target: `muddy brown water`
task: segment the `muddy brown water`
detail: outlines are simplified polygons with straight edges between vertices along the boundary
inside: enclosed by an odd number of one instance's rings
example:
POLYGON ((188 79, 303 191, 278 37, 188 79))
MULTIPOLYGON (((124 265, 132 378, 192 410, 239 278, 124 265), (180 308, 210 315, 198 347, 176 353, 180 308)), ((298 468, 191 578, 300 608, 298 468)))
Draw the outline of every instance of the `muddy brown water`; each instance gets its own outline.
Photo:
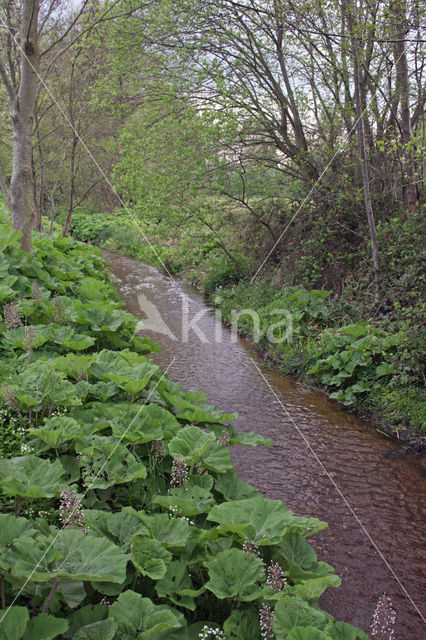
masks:
POLYGON ((395 640, 421 640, 426 637, 424 596, 426 583, 425 566, 425 514, 426 480, 417 460, 406 456, 400 446, 373 431, 316 392, 312 392, 278 373, 264 370, 259 357, 251 346, 232 337, 229 330, 222 328, 200 294, 188 286, 165 277, 154 268, 133 260, 105 252, 126 308, 141 319, 146 319, 146 302, 140 296, 151 302, 172 334, 167 335, 158 317, 152 321, 153 328, 143 332, 162 346, 163 351, 153 357, 171 378, 190 391, 200 389, 206 393, 209 401, 228 411, 236 411, 240 414, 235 424, 240 430, 257 432, 273 440, 273 448, 233 447, 233 460, 243 479, 250 482, 267 497, 281 500, 298 515, 315 516, 330 523, 328 530, 309 539, 320 559, 333 565, 343 582, 338 590, 329 589, 320 600, 321 606, 336 617, 361 627, 368 633, 376 603, 384 591, 390 596, 397 614, 395 640), (198 313, 197 325, 204 338, 192 329, 182 338, 182 318, 194 319, 198 313), (400 583, 390 571, 391 566, 400 583))

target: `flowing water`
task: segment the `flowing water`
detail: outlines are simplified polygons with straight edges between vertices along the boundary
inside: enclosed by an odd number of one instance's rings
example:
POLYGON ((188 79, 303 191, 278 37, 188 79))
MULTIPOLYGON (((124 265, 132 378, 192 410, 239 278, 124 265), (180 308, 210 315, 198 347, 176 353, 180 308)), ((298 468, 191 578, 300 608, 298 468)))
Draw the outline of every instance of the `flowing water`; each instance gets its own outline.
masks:
POLYGON ((233 448, 233 460, 243 479, 248 481, 269 498, 280 499, 298 515, 315 516, 328 522, 329 529, 309 539, 320 559, 333 565, 342 579, 342 586, 336 590, 329 589, 320 600, 321 606, 336 617, 361 627, 368 633, 376 603, 384 591, 390 596, 397 613, 395 640, 421 640, 426 637, 424 599, 426 580, 424 567, 426 482, 418 459, 405 456, 401 447, 367 428, 358 420, 349 416, 318 392, 313 392, 276 372, 265 371, 255 350, 243 341, 232 338, 230 331, 221 327, 201 295, 188 286, 161 275, 156 269, 133 260, 105 252, 118 283, 121 296, 128 310, 142 319, 146 319, 146 299, 154 305, 169 330, 168 336, 160 319, 151 320, 156 329, 143 332, 163 347, 163 351, 153 357, 171 378, 190 391, 200 389, 206 393, 209 401, 228 411, 238 411, 237 428, 248 431, 253 430, 273 440, 273 447, 233 448), (182 338, 182 318, 196 319, 200 333, 190 328, 187 340, 184 329, 182 338))

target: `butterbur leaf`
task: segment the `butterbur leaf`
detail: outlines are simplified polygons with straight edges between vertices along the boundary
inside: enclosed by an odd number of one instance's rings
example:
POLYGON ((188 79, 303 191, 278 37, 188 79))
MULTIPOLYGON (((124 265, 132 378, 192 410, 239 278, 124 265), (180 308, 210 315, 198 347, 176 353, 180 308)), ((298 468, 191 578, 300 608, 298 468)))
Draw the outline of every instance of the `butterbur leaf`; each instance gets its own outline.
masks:
POLYGON ((16 606, 11 606, 5 611, 0 610, 0 640, 21 640, 24 634, 26 626, 29 620, 29 613, 26 607, 16 606))
POLYGON ((77 355, 69 352, 67 355, 58 357, 53 360, 53 365, 56 370, 61 372, 74 379, 78 378, 82 371, 87 372, 91 364, 95 359, 95 354, 91 355, 77 355))
POLYGON ((262 591, 260 585, 265 579, 265 573, 263 564, 261 560, 253 554, 248 554, 241 550, 233 548, 220 553, 212 560, 206 563, 210 580, 206 583, 206 587, 215 594, 217 598, 221 599, 226 598, 235 598, 245 602, 254 600, 262 596, 262 591))
POLYGON ((333 626, 327 629, 327 631, 330 635, 333 640, 369 640, 369 636, 360 629, 349 624, 341 621, 335 622, 333 626))
POLYGON ((208 449, 215 440, 215 435, 211 433, 206 433, 194 425, 190 425, 185 427, 170 441, 168 446, 170 454, 174 457, 180 455, 189 466, 195 464, 208 449))
POLYGON ((53 542, 53 547, 61 556, 61 561, 52 570, 52 576, 56 578, 89 581, 108 581, 116 583, 123 583, 126 577, 126 568, 128 556, 117 546, 105 539, 90 534, 84 534, 81 530, 73 529, 62 529, 53 542))
POLYGON ((163 437, 163 431, 158 421, 152 420, 147 412, 141 409, 130 422, 128 417, 124 417, 120 420, 115 420, 112 424, 112 431, 115 436, 129 442, 140 444, 156 440, 161 440, 163 437))
POLYGON ((324 612, 316 608, 311 607, 308 603, 298 597, 283 595, 281 599, 276 603, 274 611, 274 620, 272 624, 274 632, 279 639, 286 639, 293 627, 307 627, 311 626, 317 629, 324 629, 331 617, 324 612))
POLYGON ((310 567, 317 559, 316 553, 303 536, 297 533, 290 532, 286 534, 280 547, 286 560, 290 561, 304 568, 310 567))
POLYGON ((140 416, 146 418, 147 422, 152 427, 160 427, 166 437, 173 437, 181 428, 179 423, 171 412, 156 404, 152 403, 145 405, 141 411, 140 416))
POLYGON ((61 594, 62 598, 65 602, 71 609, 75 609, 86 598, 87 594, 83 581, 64 580, 60 580, 57 592, 61 594))
POLYGON ((113 396, 117 394, 118 390, 117 385, 111 381, 105 382, 100 381, 94 385, 92 385, 90 391, 93 396, 100 399, 100 400, 104 401, 113 396))
POLYGON ((153 498, 153 503, 160 505, 170 510, 174 510, 179 515, 189 517, 209 511, 213 506, 215 502, 211 493, 206 489, 189 483, 184 487, 174 488, 169 491, 167 495, 158 495, 153 498))
POLYGON ((227 501, 232 501, 249 498, 257 497, 261 497, 261 494, 248 483, 238 478, 232 471, 228 471, 226 474, 222 474, 217 477, 215 484, 215 490, 224 496, 227 501))
POLYGON ((198 407, 193 408, 187 408, 178 414, 178 418, 181 420, 185 420, 192 423, 206 424, 211 423, 221 423, 230 420, 235 420, 238 414, 227 414, 220 411, 218 412, 214 412, 214 407, 208 407, 211 411, 204 410, 198 407), (217 414, 213 416, 213 412, 217 414))
POLYGON ((223 629, 227 640, 259 640, 260 636, 260 631, 258 611, 252 608, 247 610, 241 610, 237 609, 233 611, 228 619, 224 622, 223 629))
POLYGON ((106 619, 108 616, 108 609, 101 605, 86 605, 68 616, 69 627, 69 631, 66 637, 74 638, 78 630, 85 627, 106 619))
POLYGON ((179 518, 172 518, 167 514, 157 514, 153 516, 146 516, 142 517, 144 524, 149 528, 151 535, 167 547, 176 548, 184 548, 191 533, 191 527, 187 521, 179 518))
POLYGON ((83 446, 76 445, 76 450, 84 454, 91 454, 92 450, 94 455, 83 455, 80 462, 83 470, 85 484, 92 489, 105 489, 111 486, 130 482, 135 479, 142 479, 146 478, 146 469, 142 462, 138 462, 132 454, 122 445, 117 445, 115 441, 111 441, 107 438, 97 437, 99 438, 92 438, 93 445, 86 446, 86 440, 82 439, 79 441, 83 446))
POLYGON ((160 542, 154 538, 139 534, 132 537, 131 542, 131 559, 135 567, 142 575, 146 575, 155 580, 163 578, 167 571, 167 565, 171 560, 172 554, 164 548, 160 542))
POLYGON ((33 527, 33 522, 23 517, 16 517, 11 514, 0 514, 0 556, 2 550, 21 536, 30 537, 37 532, 33 527))
POLYGON ((53 463, 33 455, 0 460, 0 487, 3 492, 8 495, 18 495, 24 497, 34 498, 51 497, 58 496, 64 488, 64 482, 63 480, 64 470, 60 462, 56 459, 53 463))
POLYGON ((94 337, 75 333, 71 338, 63 342, 63 346, 67 349, 73 351, 79 351, 87 349, 94 344, 96 340, 94 337))
POLYGON ((303 627, 301 626, 296 626, 290 631, 286 637, 287 640, 332 640, 331 636, 325 632, 315 628, 316 627, 310 626, 303 627))
POLYGON ((164 605, 156 605, 148 598, 144 598, 140 595, 130 590, 128 590, 120 595, 118 599, 111 606, 109 610, 109 618, 114 620, 117 623, 120 640, 149 640, 161 632, 181 628, 184 624, 184 618, 181 614, 164 605))
POLYGON ((193 598, 185 595, 181 595, 182 590, 192 590, 193 586, 192 581, 189 575, 187 566, 181 562, 177 561, 172 561, 167 569, 167 573, 163 578, 156 582, 155 588, 159 597, 167 599, 175 605, 184 607, 192 611, 195 611, 195 603, 193 598))
POLYGON ((10 546, 2 551, 0 558, 1 572, 5 574, 10 573, 13 582, 17 584, 25 582, 28 576, 31 576, 31 582, 48 582, 51 576, 50 571, 50 563, 60 556, 53 548, 42 544, 34 545, 34 539, 29 537, 21 536, 10 546))
POLYGON ((65 633, 68 628, 68 622, 63 618, 57 618, 51 615, 42 613, 33 618, 28 623, 22 640, 52 640, 65 633))
POLYGON ((118 352, 104 350, 99 352, 95 361, 90 366, 90 373, 94 375, 99 380, 108 381, 107 375, 112 371, 119 373, 127 367, 126 363, 118 352))
POLYGON ((218 474, 223 474, 234 469, 229 449, 226 447, 218 445, 214 442, 207 451, 201 458, 201 463, 204 468, 218 474))
POLYGON ((335 588, 339 587, 341 583, 341 579, 335 574, 331 574, 329 575, 307 580, 293 587, 293 592, 303 599, 312 602, 318 601, 318 599, 326 589, 330 587, 335 588))
POLYGON ((246 538, 258 545, 268 545, 280 543, 288 526, 288 519, 292 512, 287 510, 281 501, 268 499, 261 497, 256 497, 243 500, 222 503, 213 507, 208 516, 208 520, 218 522, 222 530, 236 533, 242 538, 246 538))
POLYGON ((261 436, 254 432, 236 432, 231 434, 230 439, 230 445, 257 446, 272 446, 272 440, 269 438, 265 438, 261 436))
POLYGON ((394 364, 390 363, 383 363, 376 367, 376 376, 379 377, 392 374, 393 373, 395 369, 394 364))
POLYGON ((105 619, 107 620, 98 621, 80 628, 73 636, 73 640, 113 640, 118 627, 113 619, 105 619))
POLYGON ((70 440, 76 439, 82 432, 82 428, 73 418, 66 416, 61 416, 50 419, 46 419, 42 427, 29 429, 32 436, 34 435, 51 447, 57 447, 70 440))

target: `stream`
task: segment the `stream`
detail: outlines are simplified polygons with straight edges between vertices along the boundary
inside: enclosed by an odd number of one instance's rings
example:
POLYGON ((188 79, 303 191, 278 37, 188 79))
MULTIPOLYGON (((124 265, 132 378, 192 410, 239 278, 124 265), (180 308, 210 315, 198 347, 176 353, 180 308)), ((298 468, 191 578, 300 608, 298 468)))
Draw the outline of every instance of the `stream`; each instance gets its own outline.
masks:
POLYGON ((273 440, 273 447, 232 447, 232 458, 241 478, 249 482, 269 498, 281 500, 299 516, 315 516, 330 523, 327 530, 308 539, 321 560, 332 564, 343 582, 339 590, 327 589, 319 604, 337 618, 358 626, 368 633, 377 601, 384 592, 390 597, 396 612, 395 640, 422 640, 425 636, 425 511, 426 483, 424 471, 415 455, 407 455, 399 444, 366 427, 361 421, 349 415, 318 392, 310 390, 275 371, 265 370, 260 357, 251 345, 235 337, 216 320, 214 311, 207 306, 201 294, 189 286, 162 275, 154 267, 104 251, 127 310, 143 320, 147 317, 141 309, 148 309, 151 328, 142 332, 163 347, 163 351, 153 357, 172 379, 189 391, 204 390, 210 402, 229 412, 238 411, 239 417, 234 423, 240 431, 254 431, 273 440), (187 339, 182 321, 186 316, 197 321, 198 330, 190 328, 187 339), (154 318, 149 303, 155 306, 161 317, 154 318))

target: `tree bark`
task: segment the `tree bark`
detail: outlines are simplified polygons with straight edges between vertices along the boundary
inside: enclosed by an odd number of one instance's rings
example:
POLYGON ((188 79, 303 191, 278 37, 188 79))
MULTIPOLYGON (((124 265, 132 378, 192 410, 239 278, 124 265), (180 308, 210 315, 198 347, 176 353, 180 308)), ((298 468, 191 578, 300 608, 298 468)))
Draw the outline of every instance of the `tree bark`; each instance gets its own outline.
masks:
POLYGON ((22 232, 21 245, 22 249, 27 252, 31 252, 31 232, 33 227, 34 213, 32 163, 32 137, 37 86, 37 74, 39 66, 38 17, 40 0, 23 0, 20 33, 20 44, 22 51, 20 66, 20 79, 19 88, 14 100, 12 110, 13 134, 13 164, 10 191, 13 227, 22 232))
POLYGON ((372 253, 373 269, 373 273, 376 295, 378 294, 379 280, 379 256, 378 251, 376 229, 372 205, 369 179, 368 160, 366 150, 364 124, 360 88, 359 63, 359 58, 358 43, 354 31, 352 9, 352 2, 348 6, 348 18, 353 58, 354 72, 354 85, 356 120, 356 125, 358 148, 360 160, 364 199, 369 228, 372 253))
POLYGON ((403 163, 404 172, 403 181, 403 197, 408 213, 413 214, 416 210, 418 197, 415 164, 412 146, 413 142, 412 133, 409 99, 409 89, 408 66, 406 48, 404 39, 408 30, 405 25, 406 17, 406 4, 405 0, 396 0, 391 6, 396 28, 396 34, 394 48, 394 55, 396 71, 396 86, 397 92, 400 96, 401 114, 401 138, 403 149, 404 158, 403 163))

